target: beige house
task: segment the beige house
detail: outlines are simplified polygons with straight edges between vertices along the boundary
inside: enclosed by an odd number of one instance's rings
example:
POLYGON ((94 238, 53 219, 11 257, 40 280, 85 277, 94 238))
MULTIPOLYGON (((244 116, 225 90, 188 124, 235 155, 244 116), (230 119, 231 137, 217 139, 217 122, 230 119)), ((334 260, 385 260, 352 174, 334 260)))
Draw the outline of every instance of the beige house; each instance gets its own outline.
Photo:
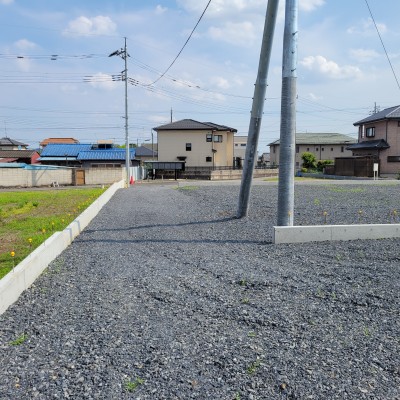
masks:
POLYGON ((210 168, 232 167, 234 160, 234 135, 237 130, 230 127, 209 122, 200 122, 190 119, 185 119, 154 128, 157 133, 158 153, 158 160, 162 162, 171 162, 184 161, 187 167, 212 167, 210 168))
POLYGON ((368 156, 379 162, 380 174, 396 174, 400 172, 400 106, 396 106, 385 109, 355 123, 354 126, 358 126, 358 143, 348 146, 348 150, 352 151, 353 156, 368 156))
POLYGON ((28 144, 25 144, 16 140, 14 140, 8 137, 2 137, 4 138, 0 138, 0 150, 26 150, 28 146, 28 144))
MULTIPOLYGON (((303 153, 308 152, 313 153, 317 160, 333 160, 337 157, 347 157, 352 155, 351 151, 347 149, 349 145, 356 142, 356 140, 347 135, 336 133, 296 133, 296 145, 295 164, 297 168, 301 168, 302 163, 302 159, 301 157, 303 153)), ((279 150, 280 140, 277 140, 269 144, 270 148, 270 163, 273 165, 279 165, 279 150)))

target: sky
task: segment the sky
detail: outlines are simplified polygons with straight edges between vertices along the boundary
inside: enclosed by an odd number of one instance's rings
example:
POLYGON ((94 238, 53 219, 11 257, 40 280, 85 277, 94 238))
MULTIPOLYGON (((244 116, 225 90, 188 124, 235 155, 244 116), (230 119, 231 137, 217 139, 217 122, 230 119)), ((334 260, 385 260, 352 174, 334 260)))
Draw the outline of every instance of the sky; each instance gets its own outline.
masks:
MULTIPOLYGON (((29 144, 30 148, 37 148, 40 141, 48 137, 73 137, 85 144, 107 139, 119 144, 125 143, 125 86, 121 78, 125 61, 119 56, 108 57, 114 51, 122 49, 126 37, 128 57, 128 125, 130 142, 139 144, 152 141, 152 128, 185 118, 231 126, 238 130, 238 135, 247 136, 268 0, 212 0, 187 44, 182 48, 208 4, 208 0, 0 0, 0 137, 6 136, 29 144), (164 73, 182 49, 180 54, 169 70, 164 73)), ((298 28, 296 132, 334 132, 356 136, 355 122, 368 116, 375 107, 383 108, 399 105, 400 55, 400 27, 398 20, 400 0, 299 0, 298 28)), ((268 85, 258 149, 259 153, 270 151, 268 144, 280 137, 280 104, 282 73, 282 53, 285 0, 280 1, 268 78, 268 85)))

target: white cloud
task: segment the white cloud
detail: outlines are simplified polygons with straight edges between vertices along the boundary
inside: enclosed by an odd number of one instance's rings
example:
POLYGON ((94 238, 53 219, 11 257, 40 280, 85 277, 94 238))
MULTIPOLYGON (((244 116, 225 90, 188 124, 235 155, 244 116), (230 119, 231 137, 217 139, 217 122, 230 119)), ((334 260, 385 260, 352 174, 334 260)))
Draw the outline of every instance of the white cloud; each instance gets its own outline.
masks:
POLYGON ((20 50, 30 50, 36 48, 37 46, 36 44, 26 39, 21 39, 14 43, 14 45, 15 47, 20 50))
MULTIPOLYGON (((347 33, 351 34, 372 35, 370 34, 376 35, 376 30, 375 25, 372 19, 368 18, 367 20, 362 20, 358 26, 353 26, 347 29, 347 33)), ((376 24, 380 34, 385 34, 388 30, 386 25, 382 23, 378 23, 376 24)))
POLYGON ((69 22, 68 27, 63 33, 64 35, 69 36, 75 36, 98 35, 113 35, 116 31, 116 24, 109 17, 100 15, 95 17, 90 18, 83 16, 81 16, 72 21, 69 22))
POLYGON ((105 74, 100 72, 96 74, 95 74, 91 80, 90 85, 95 88, 103 89, 108 90, 112 90, 116 88, 117 86, 117 82, 113 81, 112 76, 108 74, 105 74))
POLYGON ((165 13, 168 9, 168 8, 160 6, 162 5, 157 5, 156 8, 155 12, 157 15, 161 15, 165 13))
POLYGON ((316 8, 324 5, 325 4, 325 0, 300 0, 299 3, 299 8, 305 11, 312 11, 316 9, 316 8))
POLYGON ((360 62, 368 62, 379 57, 380 57, 379 53, 376 51, 372 49, 351 49, 350 51, 350 55, 355 59, 360 62))
POLYGON ((231 86, 228 80, 222 77, 215 77, 211 79, 211 81, 214 85, 220 89, 224 89, 225 90, 230 88, 231 86))
POLYGON ((7 5, 12 4, 14 0, 0 0, 0 4, 7 5))
POLYGON ((243 45, 247 45, 257 39, 256 30, 254 25, 251 22, 245 21, 238 23, 231 22, 227 22, 221 27, 210 27, 208 31, 208 35, 215 40, 219 40, 227 42, 232 44, 243 45))
POLYGON ((361 71, 358 67, 347 65, 343 66, 339 66, 336 62, 328 60, 324 57, 319 55, 317 56, 309 56, 300 61, 299 64, 312 72, 316 72, 329 78, 334 79, 345 79, 358 78, 362 75, 361 71))

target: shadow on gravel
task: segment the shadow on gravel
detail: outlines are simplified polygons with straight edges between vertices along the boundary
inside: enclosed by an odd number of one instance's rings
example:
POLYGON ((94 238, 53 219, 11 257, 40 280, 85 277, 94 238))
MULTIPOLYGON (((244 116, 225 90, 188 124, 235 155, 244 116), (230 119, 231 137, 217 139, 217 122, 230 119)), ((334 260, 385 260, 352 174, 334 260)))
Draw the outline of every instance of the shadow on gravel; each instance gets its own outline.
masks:
POLYGON ((211 220, 190 222, 173 224, 156 224, 142 225, 133 227, 121 228, 112 229, 108 228, 96 229, 89 229, 85 230, 86 233, 103 232, 108 232, 117 231, 115 232, 137 230, 142 229, 170 227, 178 227, 195 225, 199 225, 216 223, 220 223, 238 220, 238 218, 234 217, 227 217, 227 218, 211 220))

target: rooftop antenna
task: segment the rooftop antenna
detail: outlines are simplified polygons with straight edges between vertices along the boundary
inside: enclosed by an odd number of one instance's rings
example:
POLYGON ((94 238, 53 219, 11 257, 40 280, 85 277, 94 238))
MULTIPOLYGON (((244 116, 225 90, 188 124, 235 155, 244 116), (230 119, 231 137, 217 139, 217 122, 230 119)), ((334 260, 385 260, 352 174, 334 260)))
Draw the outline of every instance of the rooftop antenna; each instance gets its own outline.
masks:
POLYGON ((7 139, 8 135, 7 137, 7 132, 6 121, 4 121, 5 136, 7 139))

